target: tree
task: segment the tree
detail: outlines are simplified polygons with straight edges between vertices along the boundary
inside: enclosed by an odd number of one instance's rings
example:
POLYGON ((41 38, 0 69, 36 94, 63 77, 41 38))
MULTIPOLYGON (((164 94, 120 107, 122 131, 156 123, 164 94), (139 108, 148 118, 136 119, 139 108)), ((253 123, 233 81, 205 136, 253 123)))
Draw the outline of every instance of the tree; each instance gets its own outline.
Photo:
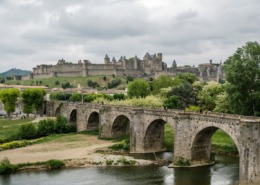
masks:
POLYGON ((183 108, 182 102, 181 102, 179 97, 175 95, 174 95, 172 96, 171 96, 164 101, 164 107, 171 109, 179 109, 183 108))
POLYGON ((160 93, 160 90, 163 88, 171 87, 172 86, 174 82, 171 76, 167 75, 162 75, 160 76, 152 82, 153 92, 151 93, 156 94, 160 93))
POLYGON ((121 80, 119 79, 113 79, 112 81, 108 83, 108 88, 111 89, 111 88, 115 88, 119 85, 121 84, 121 80))
POLYGON ((183 80, 191 84, 192 84, 199 79, 197 77, 195 74, 189 73, 181 73, 177 75, 176 78, 179 79, 183 80))
POLYGON ((26 89, 22 92, 23 112, 27 113, 27 116, 34 111, 36 111, 36 113, 40 113, 39 112, 42 107, 44 99, 44 97, 46 93, 44 89, 26 89))
POLYGON ((199 93, 198 96, 200 107, 204 110, 212 111, 215 108, 216 104, 216 100, 218 95, 224 92, 224 85, 218 83, 214 81, 211 81, 206 84, 199 93))
POLYGON ((10 118, 11 120, 11 115, 15 110, 17 100, 18 96, 19 98, 20 92, 19 90, 14 88, 9 88, 11 89, 4 89, 0 90, 0 99, 4 105, 5 109, 6 113, 7 112, 9 120, 10 118))
POLYGON ((228 83, 226 90, 228 94, 231 109, 233 113, 245 115, 254 115, 260 111, 260 46, 258 42, 247 42, 242 48, 238 48, 235 53, 231 56, 225 61, 224 68, 226 75, 226 79, 228 83))
POLYGON ((147 96, 151 93, 150 88, 150 87, 149 83, 142 79, 135 79, 134 81, 128 84, 128 95, 130 98, 135 97, 139 98, 143 98, 147 96))
POLYGON ((169 91, 168 96, 169 97, 174 95, 179 97, 180 102, 181 101, 183 109, 184 108, 185 108, 189 106, 189 105, 193 105, 195 101, 195 97, 192 85, 189 83, 185 81, 179 85, 175 86, 169 91))
POLYGON ((232 113, 230 105, 231 105, 229 101, 228 94, 225 92, 222 93, 218 95, 217 95, 215 103, 216 105, 213 111, 216 112, 228 113, 232 113))

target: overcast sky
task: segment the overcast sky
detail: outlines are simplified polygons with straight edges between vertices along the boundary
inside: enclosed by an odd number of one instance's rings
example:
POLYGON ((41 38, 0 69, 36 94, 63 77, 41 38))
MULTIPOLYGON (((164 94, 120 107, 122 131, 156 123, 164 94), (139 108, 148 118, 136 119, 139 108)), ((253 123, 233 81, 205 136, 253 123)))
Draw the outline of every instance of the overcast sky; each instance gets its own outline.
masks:
POLYGON ((185 65, 197 65, 201 63, 206 63, 211 59, 215 62, 224 61, 239 47, 243 46, 248 41, 260 41, 260 0, 254 0, 131 0, 34 0, 0 0, 0 54, 1 58, 0 73, 12 68, 16 68, 30 70, 38 64, 56 64, 61 57, 70 62, 76 62, 80 59, 87 59, 94 63, 103 63, 103 59, 106 53, 111 59, 114 55, 117 60, 122 54, 129 58, 136 54, 141 59, 147 51, 151 54, 163 52, 163 60, 170 66, 175 58, 178 66, 185 65))

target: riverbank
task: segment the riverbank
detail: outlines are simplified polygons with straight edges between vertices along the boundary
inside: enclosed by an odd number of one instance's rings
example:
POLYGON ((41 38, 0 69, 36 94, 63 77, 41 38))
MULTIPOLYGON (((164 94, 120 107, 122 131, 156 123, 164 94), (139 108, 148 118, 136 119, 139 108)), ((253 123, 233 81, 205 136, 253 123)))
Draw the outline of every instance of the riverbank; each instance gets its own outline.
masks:
MULTIPOLYGON (((82 134, 73 134, 71 135, 66 135, 62 137, 58 137, 49 141, 20 148, 13 149, 9 150, 0 151, 0 161, 6 157, 8 158, 11 164, 32 163, 47 161, 51 159, 56 159, 64 161, 66 167, 76 167, 99 166, 104 166, 111 165, 115 166, 132 165, 149 165, 154 164, 154 161, 145 160, 139 159, 134 159, 132 156, 114 155, 97 153, 96 151, 106 149, 112 145, 116 142, 109 140, 99 140, 97 136, 88 135, 82 134)), ((22 168, 22 170, 26 170, 30 169, 35 170, 38 168, 41 169, 44 167, 40 165, 34 167, 30 166, 22 168)))

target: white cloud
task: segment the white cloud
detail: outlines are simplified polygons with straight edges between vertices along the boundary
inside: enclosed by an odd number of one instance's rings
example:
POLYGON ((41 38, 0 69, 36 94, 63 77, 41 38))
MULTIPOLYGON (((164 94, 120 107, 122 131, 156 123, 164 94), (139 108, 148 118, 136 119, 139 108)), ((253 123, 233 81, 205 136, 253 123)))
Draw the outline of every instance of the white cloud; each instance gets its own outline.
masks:
POLYGON ((216 1, 200 0, 158 0, 92 0, 56 1, 48 0, 42 1, 36 0, 0 1, 0 22, 1 26, 0 43, 1 64, 0 73, 12 67, 31 70, 36 65, 45 63, 54 64, 61 58, 74 62, 80 59, 88 59, 94 63, 102 63, 105 54, 119 58, 122 54, 131 57, 137 54, 141 59, 146 51, 153 53, 162 52, 164 61, 170 65, 174 58, 179 65, 206 63, 210 59, 216 62, 223 61, 235 51, 237 47, 241 47, 246 41, 259 41, 260 29, 260 16, 259 12, 260 6, 259 0, 220 0, 216 1))

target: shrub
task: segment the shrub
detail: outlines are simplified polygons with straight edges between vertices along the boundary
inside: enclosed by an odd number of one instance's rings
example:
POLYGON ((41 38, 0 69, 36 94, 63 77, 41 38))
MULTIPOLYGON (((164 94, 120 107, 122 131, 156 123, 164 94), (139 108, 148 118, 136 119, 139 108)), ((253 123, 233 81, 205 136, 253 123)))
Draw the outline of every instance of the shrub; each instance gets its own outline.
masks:
POLYGON ((29 139, 36 138, 37 136, 37 131, 35 126, 31 123, 27 124, 25 124, 20 126, 18 131, 18 135, 20 139, 29 139))
POLYGON ((47 120, 41 120, 38 125, 38 135, 41 136, 47 136, 55 133, 55 126, 54 122, 56 121, 49 119, 45 119, 47 120))
POLYGON ((0 146, 3 150, 10 149, 12 149, 26 146, 27 144, 28 146, 28 142, 26 141, 14 141, 6 143, 5 143, 1 145, 0 146))
POLYGON ((47 165, 49 169, 59 169, 64 166, 65 166, 65 163, 63 161, 54 159, 50 159, 52 160, 48 160, 46 163, 46 165, 47 165))
POLYGON ((0 174, 8 174, 16 172, 18 170, 18 166, 16 165, 11 164, 8 158, 6 157, 0 161, 0 174))
POLYGON ((106 162, 106 165, 112 165, 114 161, 110 159, 108 159, 104 162, 106 162))
POLYGON ((116 93, 113 95, 113 99, 116 100, 125 100, 126 98, 127 97, 123 94, 121 93, 116 93))
POLYGON ((190 161, 185 159, 181 157, 180 159, 179 157, 179 159, 176 164, 176 165, 181 166, 190 166, 190 161))
POLYGON ((200 107, 198 106, 192 105, 184 109, 187 111, 192 111, 199 112, 200 111, 200 107))
POLYGON ((53 100, 69 100, 71 95, 71 93, 61 92, 52 92, 50 95, 50 99, 53 100))
POLYGON ((77 130, 76 129, 76 125, 72 124, 70 124, 70 123, 66 125, 66 133, 76 132, 77 130))
POLYGON ((68 119, 62 116, 63 115, 58 115, 56 120, 55 122, 55 126, 54 130, 55 128, 55 133, 59 133, 58 134, 62 133, 66 133, 67 131, 68 119))
POLYGON ((130 140, 128 139, 126 139, 122 141, 109 147, 110 148, 114 150, 122 150, 129 151, 130 147, 130 140))
POLYGON ((121 80, 119 79, 116 79, 112 80, 112 81, 108 83, 108 87, 109 89, 114 88, 115 88, 119 85, 121 84, 121 80))
POLYGON ((132 165, 136 164, 136 161, 134 160, 127 160, 123 155, 121 158, 117 160, 118 165, 120 163, 124 165, 132 165))
POLYGON ((76 93, 74 93, 71 95, 69 100, 73 102, 78 102, 82 100, 82 94, 76 93))
POLYGON ((88 95, 84 95, 83 101, 86 102, 91 102, 95 100, 96 98, 94 94, 86 94, 88 95))
POLYGON ((179 96, 173 95, 174 96, 170 96, 169 98, 164 101, 164 107, 171 109, 179 109, 183 108, 182 104, 180 100, 179 96))

